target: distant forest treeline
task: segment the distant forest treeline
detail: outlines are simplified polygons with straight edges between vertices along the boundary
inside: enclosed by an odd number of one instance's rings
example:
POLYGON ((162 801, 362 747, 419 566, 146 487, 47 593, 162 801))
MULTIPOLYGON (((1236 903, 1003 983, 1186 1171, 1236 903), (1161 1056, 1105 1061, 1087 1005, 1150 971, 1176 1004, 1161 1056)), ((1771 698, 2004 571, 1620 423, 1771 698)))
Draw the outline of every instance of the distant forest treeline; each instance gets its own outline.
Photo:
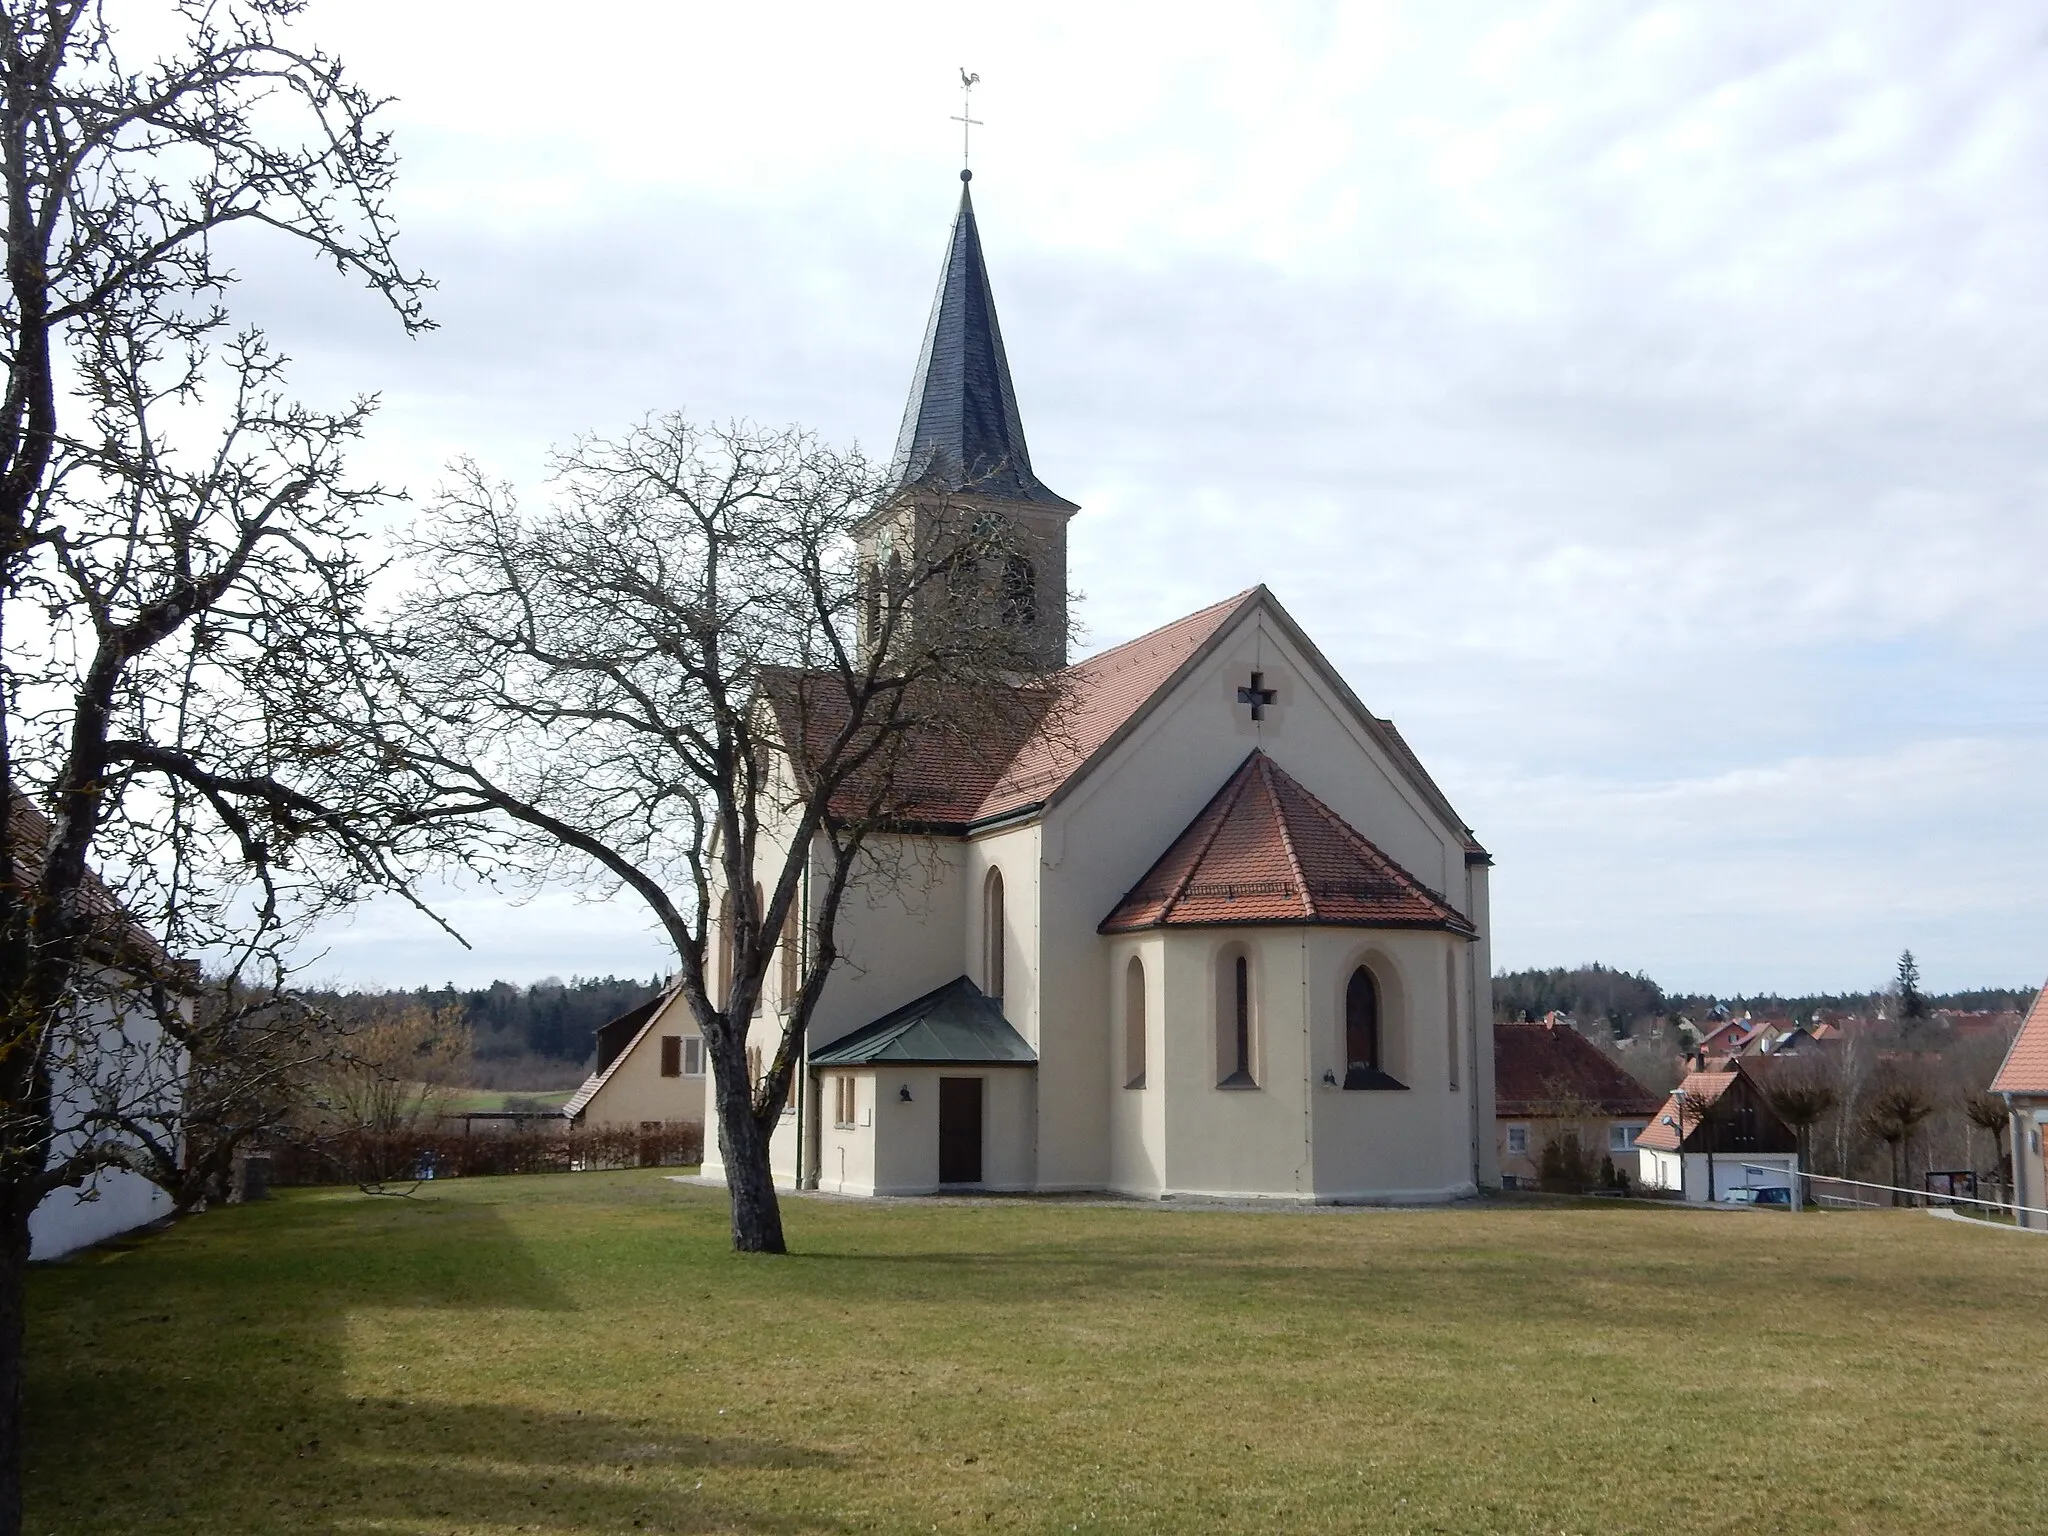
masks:
MULTIPOLYGON (((1781 1015, 1806 1023, 1824 1010, 1856 1014, 1873 1012, 1888 994, 1880 992, 1786 996, 1775 994, 1724 997, 1668 993, 1648 976, 1592 964, 1575 967, 1498 973, 1492 981, 1496 1020, 1537 1019, 1552 1011, 1563 1012, 1580 1021, 1603 1020, 1622 1038, 1655 1021, 1676 1016, 1698 1020, 1720 1004, 1734 1014, 1781 1015)), ((2026 1009, 2036 992, 2028 988, 1984 988, 1927 996, 1934 1009, 1977 1010, 2026 1009)))
POLYGON ((481 990, 447 987, 378 991, 312 991, 308 999, 345 1019, 359 1019, 390 1010, 416 1006, 435 1010, 458 1006, 472 1029, 475 1042, 473 1079, 478 1086, 511 1089, 545 1088, 573 1081, 593 1054, 595 1029, 659 992, 662 982, 608 977, 549 978, 523 987, 500 980, 481 990))

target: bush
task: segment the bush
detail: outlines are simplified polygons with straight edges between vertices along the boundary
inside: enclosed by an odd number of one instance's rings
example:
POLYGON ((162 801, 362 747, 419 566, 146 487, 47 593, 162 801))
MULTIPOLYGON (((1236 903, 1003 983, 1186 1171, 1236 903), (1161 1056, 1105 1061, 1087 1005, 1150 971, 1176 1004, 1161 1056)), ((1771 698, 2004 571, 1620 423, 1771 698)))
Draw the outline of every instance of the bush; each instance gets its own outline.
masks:
POLYGON ((384 1132, 350 1131, 288 1140, 271 1149, 273 1185, 378 1184, 428 1177, 482 1176, 628 1168, 692 1166, 702 1162, 704 1131, 698 1122, 668 1122, 654 1128, 551 1125, 520 1124, 516 1130, 469 1133, 436 1128, 384 1132))

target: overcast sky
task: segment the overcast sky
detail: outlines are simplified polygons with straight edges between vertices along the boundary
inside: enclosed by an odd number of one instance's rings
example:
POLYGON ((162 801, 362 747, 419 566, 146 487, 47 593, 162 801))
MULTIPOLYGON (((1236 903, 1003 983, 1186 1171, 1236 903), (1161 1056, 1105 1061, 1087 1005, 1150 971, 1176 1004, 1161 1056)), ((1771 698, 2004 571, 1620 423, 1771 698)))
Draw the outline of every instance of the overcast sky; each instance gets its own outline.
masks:
MULTIPOLYGON (((1263 579, 1376 711, 1394 718, 1495 857, 1494 958, 1503 968, 1600 960, 1717 992, 1870 987, 1910 944, 1931 987, 2038 982, 2048 966, 2048 774, 2043 774, 2048 383, 2048 24, 2037 6, 1536 4, 1189 8, 611 4, 571 27, 560 6, 326 0, 306 28, 388 93, 406 164, 397 204, 409 257, 439 279, 436 333, 410 342, 362 296, 271 246, 244 258, 245 306, 284 342, 306 394, 384 393, 365 468, 426 494, 458 452, 531 484, 551 443, 659 408, 805 424, 881 453, 892 445, 959 186, 958 67, 977 70, 976 205, 1036 470, 1081 507, 1071 539, 1091 651, 1263 579)), ((388 985, 665 969, 637 909, 550 896, 520 908, 471 892, 449 902, 473 952, 385 905, 329 931, 328 976, 388 985)))

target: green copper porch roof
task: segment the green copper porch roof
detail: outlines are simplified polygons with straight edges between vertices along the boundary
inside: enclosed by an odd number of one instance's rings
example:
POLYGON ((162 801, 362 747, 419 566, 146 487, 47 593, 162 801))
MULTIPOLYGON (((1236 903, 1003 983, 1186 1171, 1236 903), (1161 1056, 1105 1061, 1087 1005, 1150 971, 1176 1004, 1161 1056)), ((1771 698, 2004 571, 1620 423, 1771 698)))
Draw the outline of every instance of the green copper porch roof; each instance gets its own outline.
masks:
POLYGON ((813 1067, 840 1067, 875 1064, 904 1065, 1036 1065, 1036 1055, 1028 1043, 1002 1015, 999 1006, 964 975, 812 1053, 813 1067))

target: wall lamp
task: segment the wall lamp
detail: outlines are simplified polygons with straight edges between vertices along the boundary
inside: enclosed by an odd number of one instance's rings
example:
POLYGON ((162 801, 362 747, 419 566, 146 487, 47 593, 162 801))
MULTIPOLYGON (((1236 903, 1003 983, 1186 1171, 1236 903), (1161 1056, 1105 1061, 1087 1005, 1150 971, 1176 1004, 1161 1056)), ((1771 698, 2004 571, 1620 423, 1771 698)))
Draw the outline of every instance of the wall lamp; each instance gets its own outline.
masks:
POLYGON ((898 1097, 900 1102, 905 1103, 914 1102, 910 1087, 907 1083, 900 1086, 898 1097))

